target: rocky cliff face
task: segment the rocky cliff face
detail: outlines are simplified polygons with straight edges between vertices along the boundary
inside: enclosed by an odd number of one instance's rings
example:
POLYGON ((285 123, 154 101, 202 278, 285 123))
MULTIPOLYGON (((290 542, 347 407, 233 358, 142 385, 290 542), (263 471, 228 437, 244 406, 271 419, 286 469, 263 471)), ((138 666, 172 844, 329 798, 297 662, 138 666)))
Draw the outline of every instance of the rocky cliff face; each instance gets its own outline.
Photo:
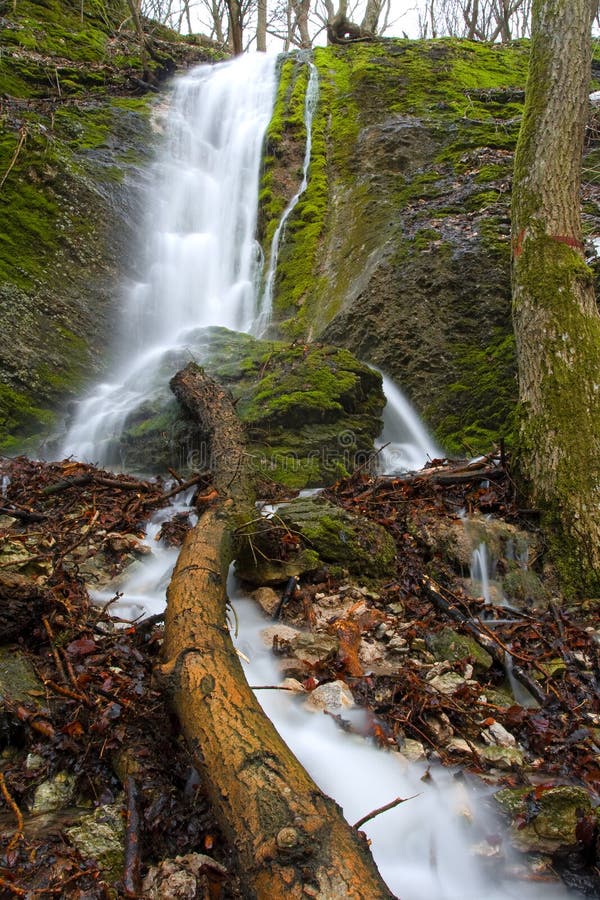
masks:
MULTIPOLYGON (((320 83, 308 187, 287 223, 280 250, 272 337, 316 339, 351 349, 362 359, 380 366, 398 381, 449 452, 475 452, 512 433, 516 390, 514 350, 510 317, 509 208, 513 152, 519 128, 527 66, 528 45, 497 46, 447 40, 431 42, 393 41, 315 50, 320 83)), ((210 51, 158 30, 152 56, 143 63, 134 33, 127 30, 127 10, 90 4, 54 0, 22 0, 5 8, 0 41, 1 134, 0 139, 0 202, 4 222, 0 242, 0 450, 23 446, 23 437, 53 425, 55 408, 110 365, 111 330, 123 280, 136 277, 134 248, 154 139, 149 112, 157 95, 148 89, 148 79, 158 82, 178 66, 210 57, 210 51)), ((304 151, 304 103, 309 59, 302 54, 282 57, 280 87, 266 143, 259 230, 266 257, 284 206, 298 188, 304 151)), ((596 170, 600 146, 591 127, 584 181, 585 221, 588 234, 600 233, 596 170)))
POLYGON ((110 363, 110 338, 118 284, 135 273, 130 262, 144 189, 143 171, 150 159, 154 143, 149 114, 155 87, 177 66, 207 58, 207 52, 163 30, 154 35, 151 57, 143 62, 134 33, 128 30, 126 5, 38 0, 20 0, 15 4, 4 4, 0 24, 0 82, 2 129, 0 136, 0 206, 3 223, 0 238, 0 447, 4 452, 23 445, 23 438, 51 426, 58 403, 79 392, 85 379, 96 377, 110 363))
MULTIPOLYGON (((428 42, 396 41, 316 50, 315 59, 320 78, 320 101, 314 125, 311 183, 291 216, 281 249, 275 301, 279 329, 286 334, 320 337, 353 350, 359 357, 383 368, 402 386, 449 452, 485 451, 498 439, 511 437, 517 389, 510 311, 510 194, 513 153, 519 129, 527 67, 527 43, 504 46, 445 40, 428 42)), ((298 87, 306 78, 306 63, 300 58, 284 63, 278 103, 270 134, 263 191, 264 204, 263 227, 267 244, 274 214, 297 184, 281 176, 298 162, 296 142, 304 138, 298 87)), ((594 185, 594 143, 591 138, 584 190, 587 232, 599 229, 598 192, 594 185)))

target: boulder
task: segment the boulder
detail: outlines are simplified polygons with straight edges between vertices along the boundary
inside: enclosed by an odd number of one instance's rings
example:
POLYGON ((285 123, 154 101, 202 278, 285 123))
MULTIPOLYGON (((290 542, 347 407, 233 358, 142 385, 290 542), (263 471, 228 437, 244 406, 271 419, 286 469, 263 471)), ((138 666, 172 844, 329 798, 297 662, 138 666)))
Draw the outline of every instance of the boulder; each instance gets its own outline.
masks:
POLYGON ((389 577, 394 571, 396 551, 393 539, 383 527, 365 518, 352 514, 317 496, 297 499, 278 507, 276 518, 257 523, 239 551, 236 566, 237 573, 242 579, 261 585, 283 582, 292 576, 305 574, 324 566, 357 575, 363 579, 389 577))
POLYGON ((513 846, 522 851, 553 853, 561 847, 577 845, 577 823, 581 817, 590 813, 592 809, 589 793, 581 787, 563 785, 547 789, 533 788, 506 788, 499 791, 494 795, 494 799, 511 820, 510 837, 513 846))

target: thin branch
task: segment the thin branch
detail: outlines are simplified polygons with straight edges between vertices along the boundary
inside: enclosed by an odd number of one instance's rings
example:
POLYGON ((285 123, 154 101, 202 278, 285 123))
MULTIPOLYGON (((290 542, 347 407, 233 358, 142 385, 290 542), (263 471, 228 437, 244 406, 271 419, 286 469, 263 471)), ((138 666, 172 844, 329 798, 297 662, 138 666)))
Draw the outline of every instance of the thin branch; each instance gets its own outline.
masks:
POLYGON ((420 793, 407 798, 399 797, 389 803, 374 810, 357 821, 352 827, 357 830, 369 821, 377 816, 394 808, 401 804, 420 796, 420 793))

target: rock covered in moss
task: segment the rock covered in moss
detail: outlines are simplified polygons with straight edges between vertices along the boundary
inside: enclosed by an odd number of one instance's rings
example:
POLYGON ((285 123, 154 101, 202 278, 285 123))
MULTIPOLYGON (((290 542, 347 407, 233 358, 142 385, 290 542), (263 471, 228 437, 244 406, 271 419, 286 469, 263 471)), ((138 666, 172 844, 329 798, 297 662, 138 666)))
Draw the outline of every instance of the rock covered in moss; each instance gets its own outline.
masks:
POLYGON ((591 811, 590 797, 586 790, 580 787, 563 785, 545 789, 517 788, 506 788, 497 792, 494 797, 500 808, 511 817, 510 836, 512 844, 519 850, 552 853, 561 847, 577 845, 577 825, 579 820, 591 811))
POLYGON ((492 665, 493 661, 491 656, 475 640, 448 627, 446 627, 437 632, 427 636, 427 645, 437 661, 446 660, 450 662, 465 660, 471 660, 478 671, 487 671, 492 665))
POLYGON ((94 860, 107 880, 112 881, 122 877, 125 858, 124 845, 125 831, 123 806, 118 804, 100 806, 90 814, 81 818, 77 824, 65 830, 69 841, 77 848, 84 859, 90 859, 94 860))
POLYGON ((265 579, 283 581, 291 574, 298 575, 315 570, 324 565, 336 570, 374 579, 389 576, 394 570, 396 550, 393 539, 383 527, 365 518, 350 513, 319 497, 297 499, 278 508, 276 521, 264 521, 260 530, 247 539, 240 549, 236 565, 239 576, 258 585, 266 583, 265 579), (274 533, 278 535, 281 531, 295 539, 290 542, 289 538, 284 540, 285 557, 279 561, 275 556, 277 547, 273 540, 274 533))
POLYGON ((170 465, 182 472, 207 466, 210 453, 207 438, 186 417, 168 391, 168 379, 189 361, 190 353, 214 377, 231 391, 239 417, 246 427, 250 464, 256 475, 297 489, 331 483, 365 461, 382 426, 380 417, 384 404, 380 375, 356 359, 349 351, 319 344, 291 344, 280 341, 266 341, 218 327, 199 329, 187 336, 185 349, 169 352, 155 372, 148 375, 155 387, 153 399, 129 418, 119 444, 119 454, 130 470, 147 470, 150 459, 153 471, 165 471, 170 465))

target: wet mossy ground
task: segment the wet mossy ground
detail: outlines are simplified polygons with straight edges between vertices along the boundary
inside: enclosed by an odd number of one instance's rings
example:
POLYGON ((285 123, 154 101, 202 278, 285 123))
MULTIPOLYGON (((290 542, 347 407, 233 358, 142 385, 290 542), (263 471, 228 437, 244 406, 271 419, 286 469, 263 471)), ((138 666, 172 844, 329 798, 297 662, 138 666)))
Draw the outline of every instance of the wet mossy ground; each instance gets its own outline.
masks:
POLYGON ((126 4, 59 2, 55 0, 23 0, 2 4, 0 43, 0 208, 3 223, 0 238, 0 363, 3 385, 0 400, 0 450, 7 452, 27 446, 27 436, 39 435, 51 426, 57 405, 80 391, 84 379, 97 376, 109 363, 108 347, 118 283, 131 269, 128 257, 135 243, 143 185, 142 168, 150 161, 154 142, 150 119, 152 93, 144 93, 143 80, 151 77, 157 84, 181 62, 204 59, 207 53, 162 29, 154 38, 155 46, 144 68, 135 36, 129 24, 126 4))
MULTIPOLYGON (((522 111, 529 50, 527 41, 502 46, 447 39, 435 41, 391 41, 317 49, 313 55, 320 77, 319 102, 314 124, 311 182, 290 218, 281 247, 274 302, 281 332, 298 337, 317 337, 349 347, 361 358, 376 364, 398 381, 441 442, 450 453, 480 453, 501 440, 510 443, 514 435, 514 409, 517 397, 515 357, 511 323, 509 217, 513 157, 522 111)), ((594 140, 590 139, 586 211, 588 233, 598 230, 598 192, 592 188, 594 140)))

